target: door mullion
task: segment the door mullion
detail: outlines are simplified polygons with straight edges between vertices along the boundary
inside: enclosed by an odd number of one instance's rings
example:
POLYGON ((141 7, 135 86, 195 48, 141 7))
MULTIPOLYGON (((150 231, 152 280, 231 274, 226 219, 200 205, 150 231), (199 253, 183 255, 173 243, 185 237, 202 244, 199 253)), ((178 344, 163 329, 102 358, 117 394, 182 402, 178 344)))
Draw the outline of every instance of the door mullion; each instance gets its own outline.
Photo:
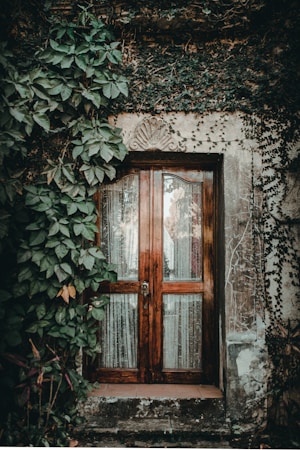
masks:
POLYGON ((151 197, 149 196, 150 182, 150 174, 148 170, 141 170, 140 175, 139 221, 139 353, 138 361, 139 373, 139 381, 143 383, 150 382, 149 351, 150 353, 149 342, 149 305, 150 297, 149 295, 144 297, 141 287, 144 281, 149 282, 151 278, 150 271, 150 225, 151 197))
POLYGON ((162 260, 162 190, 162 172, 159 170, 151 170, 150 196, 152 200, 151 205, 150 245, 151 251, 150 280, 151 278, 151 300, 149 306, 150 338, 150 368, 152 376, 152 382, 157 382, 161 381, 162 359, 162 260))

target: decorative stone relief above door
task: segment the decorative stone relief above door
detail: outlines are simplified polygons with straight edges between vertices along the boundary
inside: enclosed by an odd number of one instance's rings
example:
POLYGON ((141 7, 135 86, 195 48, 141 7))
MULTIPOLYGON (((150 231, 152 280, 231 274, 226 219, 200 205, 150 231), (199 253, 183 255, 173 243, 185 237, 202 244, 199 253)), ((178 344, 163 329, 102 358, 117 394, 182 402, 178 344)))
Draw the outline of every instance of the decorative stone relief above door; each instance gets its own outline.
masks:
POLYGON ((180 151, 179 145, 172 133, 170 127, 163 119, 155 117, 147 117, 140 122, 136 127, 133 133, 133 135, 128 144, 129 149, 133 151, 153 151, 157 150, 162 151, 180 151))

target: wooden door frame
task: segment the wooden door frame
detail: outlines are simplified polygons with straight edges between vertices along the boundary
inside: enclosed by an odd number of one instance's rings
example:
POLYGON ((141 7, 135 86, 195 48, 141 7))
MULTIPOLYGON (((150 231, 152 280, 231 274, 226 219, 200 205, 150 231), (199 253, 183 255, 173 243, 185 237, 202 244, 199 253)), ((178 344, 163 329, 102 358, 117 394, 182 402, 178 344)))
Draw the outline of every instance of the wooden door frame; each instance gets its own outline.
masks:
MULTIPOLYGON (((205 323, 208 314, 212 318, 213 328, 206 337, 209 347, 203 346, 203 364, 206 368, 206 376, 202 378, 201 382, 211 384, 219 385, 219 309, 217 280, 220 279, 215 262, 220 249, 220 239, 216 239, 220 233, 219 223, 222 223, 218 214, 221 195, 221 183, 222 155, 208 155, 173 153, 151 152, 131 152, 119 169, 116 180, 123 177, 130 170, 137 169, 140 173, 140 183, 146 182, 150 168, 157 169, 169 169, 183 167, 187 170, 193 170, 213 171, 214 175, 213 188, 213 204, 210 209, 213 215, 209 218, 213 223, 213 232, 210 237, 212 245, 208 251, 208 242, 205 243, 204 252, 211 253, 204 256, 204 271, 212 271, 215 282, 213 289, 213 299, 209 298, 211 305, 205 304, 203 323, 205 323)), ((121 371, 117 377, 115 370, 105 369, 106 374, 111 377, 111 382, 142 382, 168 382, 178 382, 178 370, 172 381, 172 375, 170 370, 167 377, 151 380, 151 374, 147 373, 146 364, 142 364, 143 368, 139 378, 137 374, 138 369, 130 369, 125 373, 121 371)), ((139 353, 144 360, 150 357, 149 352, 149 340, 153 339, 150 331, 149 339, 139 343, 139 353)), ((85 357, 85 372, 90 380, 95 381, 97 378, 85 357)), ((145 262, 149 256, 150 248, 143 248, 140 255, 142 268, 146 266, 145 262)), ((139 328, 140 335, 148 326, 148 319, 142 313, 139 328)), ((193 371, 183 370, 185 383, 194 383, 193 371)), ((145 219, 149 213, 147 206, 142 204, 140 210, 140 219, 145 219)), ((153 274, 147 273, 140 274, 140 279, 151 280, 153 274)), ((151 230, 143 225, 143 233, 149 233, 148 242, 151 242, 151 230)), ((206 303, 209 288, 205 287, 205 294, 206 303)), ((152 209, 159 205, 151 205, 152 209)), ((129 282, 127 288, 131 291, 129 282)))

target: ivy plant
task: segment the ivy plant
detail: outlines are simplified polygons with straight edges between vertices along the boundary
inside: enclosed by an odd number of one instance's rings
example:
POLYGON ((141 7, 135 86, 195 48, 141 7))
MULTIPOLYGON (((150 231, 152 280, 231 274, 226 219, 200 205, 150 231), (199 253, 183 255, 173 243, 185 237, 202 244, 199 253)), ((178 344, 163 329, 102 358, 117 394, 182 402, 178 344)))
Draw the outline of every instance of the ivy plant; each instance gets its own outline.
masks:
POLYGON ((18 66, 13 53, 3 44, 0 62, 3 79, 1 110, 0 156, 1 160, 0 211, 2 220, 0 235, 5 241, 1 248, 2 263, 9 255, 1 286, 0 310, 1 330, 1 375, 5 407, 3 413, 1 431, 3 443, 11 445, 66 445, 70 431, 78 421, 77 403, 86 397, 88 385, 78 370, 76 360, 82 351, 93 358, 99 350, 97 332, 108 298, 98 293, 100 283, 105 280, 115 280, 114 267, 107 263, 105 256, 95 242, 97 215, 94 196, 103 180, 115 178, 116 168, 128 152, 122 141, 121 130, 109 125, 108 118, 110 102, 120 95, 128 95, 127 81, 120 69, 122 58, 118 43, 104 25, 87 8, 81 7, 76 20, 53 23, 44 47, 38 49, 30 65, 18 66))

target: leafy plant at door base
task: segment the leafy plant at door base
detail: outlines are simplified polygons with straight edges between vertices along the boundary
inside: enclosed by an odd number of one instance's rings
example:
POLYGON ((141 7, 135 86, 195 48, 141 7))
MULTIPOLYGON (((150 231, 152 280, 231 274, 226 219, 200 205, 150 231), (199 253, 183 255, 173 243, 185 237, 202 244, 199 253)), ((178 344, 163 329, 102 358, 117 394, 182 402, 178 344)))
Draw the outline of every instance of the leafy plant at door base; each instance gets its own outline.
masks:
POLYGON ((102 280, 115 280, 114 267, 108 264, 100 248, 94 244, 97 216, 94 195, 105 178, 114 179, 117 164, 124 159, 127 151, 119 130, 108 124, 107 117, 110 102, 121 94, 128 95, 127 81, 118 69, 122 58, 118 42, 114 42, 111 33, 87 8, 80 7, 75 21, 53 22, 44 48, 38 49, 30 64, 20 63, 7 44, 2 43, 0 63, 3 85, 1 109, 1 160, 0 211, 2 220, 0 229, 1 247, 2 272, 0 301, 1 339, 1 364, 0 368, 2 407, 1 442, 5 445, 66 446, 72 428, 78 423, 78 402, 86 397, 89 385, 80 373, 76 362, 82 351, 93 358, 98 353, 97 332, 108 297, 102 296, 86 297, 85 292, 97 292, 102 280))

